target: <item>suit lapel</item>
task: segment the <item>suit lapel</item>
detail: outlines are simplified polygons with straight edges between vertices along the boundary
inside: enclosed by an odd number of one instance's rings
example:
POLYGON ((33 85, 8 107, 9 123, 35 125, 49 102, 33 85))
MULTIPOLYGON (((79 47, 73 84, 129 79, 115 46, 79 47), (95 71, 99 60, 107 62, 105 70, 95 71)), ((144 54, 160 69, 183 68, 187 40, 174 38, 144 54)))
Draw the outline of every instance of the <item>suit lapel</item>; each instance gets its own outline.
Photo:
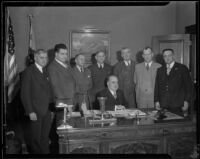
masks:
POLYGON ((108 96, 109 96, 113 99, 111 100, 116 100, 108 88, 107 87, 107 92, 108 96))
POLYGON ((67 68, 64 67, 55 60, 56 61, 54 61, 56 66, 59 71, 63 71, 62 72, 65 77, 67 74, 67 77, 69 72, 71 75, 71 71, 69 65, 67 65, 67 68))
POLYGON ((36 81, 44 86, 44 88, 46 88, 48 80, 47 77, 47 73, 46 76, 42 73, 40 72, 38 68, 37 68, 35 64, 34 65, 33 69, 34 73, 33 71, 34 75, 34 77, 35 75, 38 80, 36 81))
POLYGON ((170 78, 175 77, 177 73, 176 74, 177 69, 178 71, 177 64, 175 61, 174 65, 171 70, 169 74, 169 76, 170 78))
POLYGON ((33 69, 36 75, 42 78, 43 78, 43 75, 40 71, 36 66, 35 63, 33 69))

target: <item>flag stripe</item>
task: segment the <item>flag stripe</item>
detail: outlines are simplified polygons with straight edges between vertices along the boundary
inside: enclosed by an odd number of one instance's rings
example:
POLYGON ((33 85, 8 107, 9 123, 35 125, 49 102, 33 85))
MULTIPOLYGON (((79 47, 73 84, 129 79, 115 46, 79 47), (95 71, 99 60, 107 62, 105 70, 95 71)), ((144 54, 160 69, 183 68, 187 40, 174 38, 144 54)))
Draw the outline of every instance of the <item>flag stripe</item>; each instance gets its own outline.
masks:
POLYGON ((15 61, 15 55, 12 55, 10 60, 9 63, 10 63, 9 67, 11 68, 15 61))
POLYGON ((12 101, 16 94, 13 93, 16 92, 20 89, 15 86, 19 83, 19 75, 17 70, 17 66, 15 53, 15 49, 14 34, 12 25, 10 16, 8 11, 7 18, 7 24, 6 41, 6 51, 4 59, 4 81, 6 86, 8 86, 8 93, 7 91, 8 99, 8 103, 12 102, 12 101))
POLYGON ((8 84, 12 82, 12 78, 13 80, 16 76, 17 72, 17 67, 15 67, 11 70, 13 71, 9 74, 8 80, 8 84))
POLYGON ((12 85, 9 85, 8 90, 8 103, 12 102, 13 98, 16 96, 17 92, 18 91, 20 86, 19 85, 19 76, 16 76, 15 80, 10 84, 12 85))

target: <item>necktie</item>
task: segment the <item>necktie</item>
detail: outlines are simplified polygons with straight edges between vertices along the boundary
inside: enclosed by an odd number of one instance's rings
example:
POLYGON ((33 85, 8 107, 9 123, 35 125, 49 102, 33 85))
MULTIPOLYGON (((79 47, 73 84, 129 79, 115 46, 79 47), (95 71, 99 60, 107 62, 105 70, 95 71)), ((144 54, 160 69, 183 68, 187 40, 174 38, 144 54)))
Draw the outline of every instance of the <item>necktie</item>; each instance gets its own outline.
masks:
POLYGON ((103 69, 103 66, 101 64, 99 68, 102 69, 103 69))
POLYGON ((80 69, 81 72, 84 72, 84 70, 82 66, 80 69))
POLYGON ((167 65, 167 74, 168 76, 171 70, 170 65, 167 65))
POLYGON ((115 91, 113 95, 116 100, 117 97, 116 92, 115 91))
POLYGON ((147 62, 146 66, 147 72, 149 69, 149 64, 147 62))

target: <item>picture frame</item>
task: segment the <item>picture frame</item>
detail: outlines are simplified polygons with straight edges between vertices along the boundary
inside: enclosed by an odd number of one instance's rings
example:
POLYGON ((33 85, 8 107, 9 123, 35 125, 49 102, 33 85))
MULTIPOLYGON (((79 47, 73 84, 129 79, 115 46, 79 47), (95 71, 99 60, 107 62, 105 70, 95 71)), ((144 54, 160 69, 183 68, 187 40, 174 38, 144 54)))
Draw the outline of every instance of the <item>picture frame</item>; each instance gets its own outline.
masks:
POLYGON ((87 67, 93 63, 95 63, 95 59, 94 57, 96 52, 99 51, 104 51, 106 56, 106 60, 105 61, 106 63, 110 63, 110 32, 108 31, 96 29, 82 29, 80 30, 72 30, 70 33, 70 58, 74 58, 77 54, 81 53, 85 55, 86 59, 85 63, 85 67, 87 67))

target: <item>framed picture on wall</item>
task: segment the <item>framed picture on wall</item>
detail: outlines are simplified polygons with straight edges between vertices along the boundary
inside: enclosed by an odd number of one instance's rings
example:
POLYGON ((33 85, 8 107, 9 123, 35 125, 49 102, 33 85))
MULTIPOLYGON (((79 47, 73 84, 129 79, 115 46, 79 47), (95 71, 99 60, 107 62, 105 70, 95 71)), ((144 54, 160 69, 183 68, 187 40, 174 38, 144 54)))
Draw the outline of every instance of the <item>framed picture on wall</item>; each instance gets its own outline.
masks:
POLYGON ((94 29, 83 29, 81 30, 72 30, 70 33, 70 58, 74 58, 77 54, 81 53, 85 55, 86 59, 86 67, 90 65, 95 62, 95 53, 100 50, 105 52, 106 56, 106 62, 110 63, 110 35, 109 31, 94 29))

